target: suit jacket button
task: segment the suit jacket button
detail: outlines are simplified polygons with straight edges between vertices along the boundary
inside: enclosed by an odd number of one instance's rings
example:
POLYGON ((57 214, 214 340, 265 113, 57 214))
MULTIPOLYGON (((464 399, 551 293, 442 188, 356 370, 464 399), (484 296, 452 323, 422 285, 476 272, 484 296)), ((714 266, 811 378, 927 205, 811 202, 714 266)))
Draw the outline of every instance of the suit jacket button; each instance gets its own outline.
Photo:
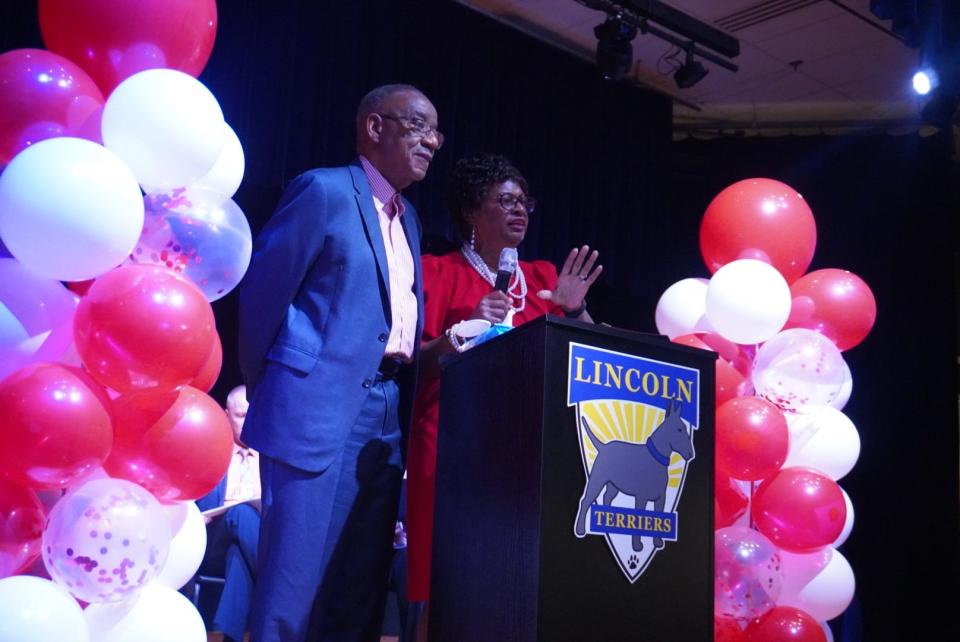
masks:
POLYGON ((378 340, 383 343, 387 341, 388 336, 386 333, 382 333, 378 336, 378 340))
POLYGON ((366 389, 368 389, 371 387, 372 383, 373 382, 369 379, 365 379, 362 383, 362 387, 366 389))

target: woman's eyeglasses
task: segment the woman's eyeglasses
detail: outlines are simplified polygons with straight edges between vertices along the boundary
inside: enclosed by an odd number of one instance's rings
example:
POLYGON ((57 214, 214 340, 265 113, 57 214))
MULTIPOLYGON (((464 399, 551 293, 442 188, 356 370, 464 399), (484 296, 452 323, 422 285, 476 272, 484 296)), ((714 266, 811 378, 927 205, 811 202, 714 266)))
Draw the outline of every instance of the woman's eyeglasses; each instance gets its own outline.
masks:
POLYGON ((535 198, 528 196, 520 196, 510 193, 500 193, 498 197, 498 202, 503 209, 509 211, 513 210, 518 204, 522 206, 528 214, 533 213, 536 207, 536 202, 535 198))

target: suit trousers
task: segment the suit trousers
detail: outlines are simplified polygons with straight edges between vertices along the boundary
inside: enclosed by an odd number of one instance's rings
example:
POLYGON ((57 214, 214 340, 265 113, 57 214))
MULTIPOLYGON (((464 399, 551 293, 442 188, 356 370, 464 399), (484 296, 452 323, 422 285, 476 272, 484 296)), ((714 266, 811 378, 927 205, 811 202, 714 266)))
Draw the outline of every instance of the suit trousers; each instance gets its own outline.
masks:
POLYGON ((260 524, 260 514, 248 503, 230 507, 223 516, 216 518, 207 528, 208 541, 206 554, 200 568, 201 572, 224 577, 225 582, 212 623, 215 630, 220 630, 232 640, 241 641, 246 630, 257 567, 258 544, 260 524))
POLYGON ((260 456, 263 511, 260 545, 260 566, 251 621, 251 642, 375 642, 379 639, 392 555, 392 541, 402 476, 401 435, 398 412, 399 388, 394 380, 376 380, 343 447, 330 467, 319 473, 301 470, 270 457, 260 456))

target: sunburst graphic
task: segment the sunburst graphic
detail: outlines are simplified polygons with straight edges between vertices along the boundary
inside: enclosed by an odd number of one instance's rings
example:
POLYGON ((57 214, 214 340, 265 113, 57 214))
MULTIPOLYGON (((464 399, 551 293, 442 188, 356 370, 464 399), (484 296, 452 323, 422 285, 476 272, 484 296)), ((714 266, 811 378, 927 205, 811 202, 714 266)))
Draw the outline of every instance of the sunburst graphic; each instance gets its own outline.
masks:
MULTIPOLYGON (((581 402, 579 406, 579 415, 585 418, 593 430, 595 437, 604 443, 611 441, 622 441, 643 444, 665 417, 665 409, 634 402, 615 400, 593 400, 581 402)), ((670 464, 668 468, 668 488, 676 489, 681 486, 685 470, 685 463, 681 456, 675 452, 670 455, 670 464)), ((579 421, 581 452, 586 469, 592 472, 592 468, 598 452, 579 421)))

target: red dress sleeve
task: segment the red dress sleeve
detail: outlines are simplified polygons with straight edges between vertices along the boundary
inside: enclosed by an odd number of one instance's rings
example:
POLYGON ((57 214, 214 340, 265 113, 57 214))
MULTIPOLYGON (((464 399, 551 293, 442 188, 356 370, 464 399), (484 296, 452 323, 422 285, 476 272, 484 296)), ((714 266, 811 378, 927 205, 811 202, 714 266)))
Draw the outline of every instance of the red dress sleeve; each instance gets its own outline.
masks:
POLYGON ((450 260, 444 256, 424 255, 422 259, 422 270, 424 289, 424 320, 422 341, 428 341, 434 339, 446 330, 443 324, 451 302, 454 280, 444 273, 449 271, 450 260))

